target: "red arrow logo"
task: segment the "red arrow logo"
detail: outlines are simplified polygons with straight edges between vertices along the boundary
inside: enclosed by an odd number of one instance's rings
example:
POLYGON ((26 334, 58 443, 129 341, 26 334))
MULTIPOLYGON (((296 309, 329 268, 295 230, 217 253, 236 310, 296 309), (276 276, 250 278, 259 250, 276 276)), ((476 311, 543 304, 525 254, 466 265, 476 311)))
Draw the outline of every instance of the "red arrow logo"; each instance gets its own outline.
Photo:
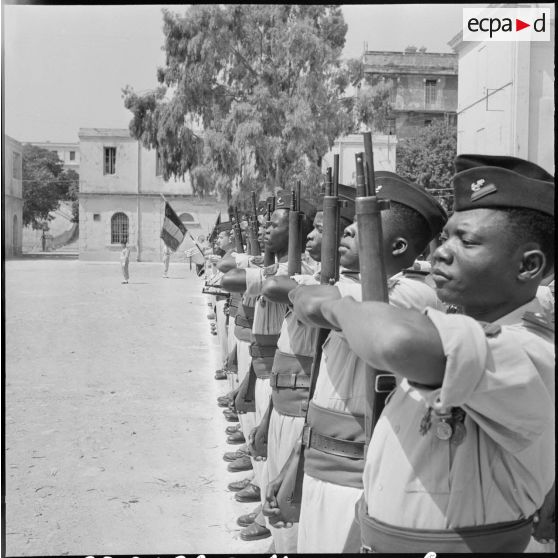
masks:
POLYGON ((528 27, 531 25, 517 18, 516 19, 516 31, 519 31, 528 27))

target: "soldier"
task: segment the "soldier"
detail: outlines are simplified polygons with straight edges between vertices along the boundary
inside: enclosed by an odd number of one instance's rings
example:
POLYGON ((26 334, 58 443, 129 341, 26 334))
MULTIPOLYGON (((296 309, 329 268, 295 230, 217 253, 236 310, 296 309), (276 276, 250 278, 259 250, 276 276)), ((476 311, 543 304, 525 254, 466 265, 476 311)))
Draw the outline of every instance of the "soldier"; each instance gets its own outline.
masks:
MULTIPOLYGON (((352 352, 341 332, 332 331, 325 342, 314 395, 310 404, 303 438, 305 445, 305 467, 297 551, 302 553, 331 552, 357 552, 360 546, 360 537, 353 527, 354 507, 363 492, 362 477, 364 462, 364 403, 365 363, 352 352)), ((394 173, 381 171, 375 173, 379 197, 391 200, 391 209, 382 212, 384 259, 386 270, 389 277, 389 294, 391 304, 404 308, 416 308, 421 310, 430 305, 435 306, 439 303, 433 290, 414 274, 406 276, 402 271, 412 265, 415 259, 441 230, 447 218, 445 212, 438 202, 421 188, 406 181, 394 173)), ((294 312, 300 320, 311 325, 330 328, 330 324, 322 317, 319 309, 322 301, 339 298, 350 294, 359 298, 361 287, 358 280, 359 261, 357 227, 355 222, 345 229, 339 248, 340 264, 350 273, 343 273, 339 282, 334 286, 299 287, 291 293, 294 312)))
MULTIPOLYGON (((306 406, 310 379, 309 375, 314 355, 318 329, 306 325, 297 320, 295 315, 289 310, 283 322, 271 373, 270 381, 272 388, 273 407, 269 424, 267 470, 268 481, 274 480, 279 474, 292 452, 302 432, 306 414, 306 406)), ((268 278, 263 285, 262 292, 267 299, 276 302, 289 303, 288 293, 300 284, 319 284, 319 271, 312 275, 296 275, 291 278, 276 276, 268 278)), ((323 228, 323 212, 320 207, 314 219, 313 230, 307 235, 306 252, 312 261, 320 263, 323 228)), ((271 527, 275 552, 288 553, 296 553, 298 529, 295 524, 292 529, 287 530, 271 527)), ((340 231, 349 225, 354 215, 354 200, 341 208, 340 231)), ((344 192, 339 197, 349 203, 352 189, 339 184, 339 189, 344 192)))
MULTIPOLYGON (((223 288, 232 292, 244 292, 248 295, 258 297, 255 307, 252 331, 253 341, 250 347, 250 354, 252 358, 252 368, 257 377, 255 384, 255 414, 256 424, 260 423, 268 411, 271 393, 269 378, 282 323, 287 310, 287 304, 268 302, 261 295, 262 285, 266 278, 272 275, 283 275, 287 274, 288 228, 288 218, 291 199, 288 194, 279 192, 277 196, 275 210, 266 231, 265 241, 269 248, 275 255, 277 260, 274 265, 260 269, 234 269, 226 273, 221 282, 223 288)), ((270 536, 270 530, 254 521, 241 534, 242 540, 254 540, 270 536)), ((266 462, 260 461, 253 463, 260 494, 265 495, 266 473, 266 462)), ((306 203, 306 214, 310 209, 306 203)))
POLYGON ((341 329, 352 350, 372 367, 396 374, 402 379, 375 427, 367 455, 364 476, 364 498, 358 506, 363 548, 377 552, 415 553, 436 552, 522 553, 528 544, 536 516, 535 538, 554 538, 555 528, 547 523, 554 515, 554 331, 535 295, 542 277, 554 268, 554 178, 535 164, 514 157, 463 155, 456 157, 454 183, 455 211, 445 227, 441 246, 433 253, 433 275, 440 300, 462 307, 464 314, 445 314, 430 307, 423 313, 395 308, 379 301, 360 303, 350 298, 322 303, 321 314, 334 328, 341 329))

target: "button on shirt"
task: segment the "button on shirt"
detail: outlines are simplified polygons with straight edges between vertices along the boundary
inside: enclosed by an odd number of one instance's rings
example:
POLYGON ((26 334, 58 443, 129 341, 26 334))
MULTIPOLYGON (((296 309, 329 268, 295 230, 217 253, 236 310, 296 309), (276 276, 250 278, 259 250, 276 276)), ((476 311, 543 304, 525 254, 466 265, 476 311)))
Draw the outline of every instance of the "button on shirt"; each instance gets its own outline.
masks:
POLYGON ((424 529, 440 529, 481 525, 522 519, 531 516, 541 505, 554 480, 554 333, 524 319, 526 311, 541 316, 543 310, 538 301, 534 300, 493 323, 500 325, 485 330, 481 324, 468 316, 445 314, 430 308, 426 312, 439 333, 447 360, 443 385, 437 390, 417 389, 404 380, 398 386, 377 423, 368 451, 364 474, 364 485, 368 514, 379 521, 402 527, 424 529), (466 435, 460 446, 437 439, 433 425, 425 436, 418 431, 428 405, 448 407, 459 406, 466 412, 466 435))

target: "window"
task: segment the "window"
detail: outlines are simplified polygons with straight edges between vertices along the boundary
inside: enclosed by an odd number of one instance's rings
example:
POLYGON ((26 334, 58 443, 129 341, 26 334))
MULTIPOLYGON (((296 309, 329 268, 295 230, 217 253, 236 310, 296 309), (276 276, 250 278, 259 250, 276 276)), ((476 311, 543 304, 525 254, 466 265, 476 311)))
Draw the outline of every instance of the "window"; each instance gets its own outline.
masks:
POLYGON ((104 147, 104 174, 115 174, 116 151, 116 147, 104 147))
POLYGON ((435 106, 437 102, 437 80, 430 80, 426 79, 425 82, 425 107, 430 108, 435 106))
POLYGON ((93 220, 96 221, 100 221, 101 219, 101 218, 100 214, 93 214, 93 220))
POLYGON ((163 172, 162 171, 162 164, 161 157, 159 153, 157 153, 156 156, 156 164, 155 175, 158 176, 162 176, 163 172))
POLYGON ((69 157, 70 161, 74 161, 75 159, 75 151, 70 151, 69 153, 69 157))
POLYGON ((17 152, 13 152, 12 155, 12 177, 16 179, 20 179, 22 178, 21 171, 22 166, 21 161, 21 154, 17 152))
POLYGON ((424 121, 424 125, 425 127, 430 125, 432 124, 432 120, 430 119, 425 119, 424 121))
POLYGON ((118 212, 113 215, 111 219, 111 244, 120 244, 124 242, 128 242, 128 219, 127 215, 121 212, 118 212))

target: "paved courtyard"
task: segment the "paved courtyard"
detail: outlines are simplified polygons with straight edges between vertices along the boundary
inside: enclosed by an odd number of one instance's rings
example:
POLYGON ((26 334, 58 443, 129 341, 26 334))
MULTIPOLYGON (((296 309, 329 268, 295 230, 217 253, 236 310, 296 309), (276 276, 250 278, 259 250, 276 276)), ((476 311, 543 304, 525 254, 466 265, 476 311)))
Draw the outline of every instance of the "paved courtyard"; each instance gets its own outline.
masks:
POLYGON ((226 444, 224 430, 227 425, 215 398, 227 391, 227 382, 212 379, 218 363, 216 338, 210 335, 206 305, 199 280, 186 264, 171 263, 170 279, 162 279, 162 264, 130 263, 130 284, 122 285, 119 263, 82 262, 72 259, 25 259, 5 262, 5 383, 6 555, 11 556, 113 554, 266 553, 272 539, 248 543, 240 540, 236 517, 253 510, 253 504, 239 504, 225 487, 230 481, 244 479, 244 473, 228 473, 221 454, 237 448, 226 444))

